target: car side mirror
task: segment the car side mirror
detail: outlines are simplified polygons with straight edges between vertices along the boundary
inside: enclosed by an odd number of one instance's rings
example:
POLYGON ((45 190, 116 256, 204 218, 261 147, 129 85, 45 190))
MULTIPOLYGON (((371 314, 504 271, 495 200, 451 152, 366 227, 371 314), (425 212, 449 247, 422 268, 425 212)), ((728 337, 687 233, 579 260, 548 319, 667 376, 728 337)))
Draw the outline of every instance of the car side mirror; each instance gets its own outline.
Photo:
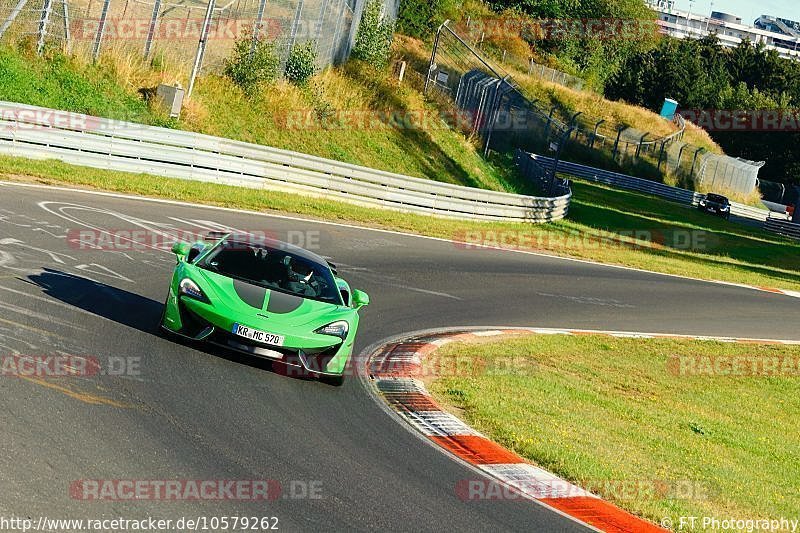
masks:
POLYGON ((191 245, 187 243, 178 242, 172 247, 172 251, 177 257, 179 262, 184 262, 188 256, 191 250, 191 245))
POLYGON ((358 290, 354 290, 352 295, 353 307, 357 309, 369 305, 370 301, 369 296, 365 292, 358 290))

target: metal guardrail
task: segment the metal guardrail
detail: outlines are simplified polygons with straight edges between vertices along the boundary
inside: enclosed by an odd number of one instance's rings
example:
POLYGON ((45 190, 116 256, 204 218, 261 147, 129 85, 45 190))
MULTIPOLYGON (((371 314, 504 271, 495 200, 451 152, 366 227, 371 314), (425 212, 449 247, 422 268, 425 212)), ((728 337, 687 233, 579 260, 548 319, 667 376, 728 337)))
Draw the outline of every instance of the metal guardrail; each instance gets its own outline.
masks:
MULTIPOLYGON (((644 179, 573 163, 561 160, 558 165, 557 172, 572 175, 584 179, 623 189, 637 191, 665 198, 672 201, 688 205, 697 206, 704 195, 697 192, 670 186, 644 179)), ((763 222, 767 219, 768 212, 747 205, 731 202, 731 215, 763 222)), ((535 154, 528 154, 533 160, 546 167, 551 168, 553 164, 553 159, 535 154)))
POLYGON ((800 239, 800 224, 795 223, 785 220, 772 218, 770 217, 765 224, 765 229, 772 232, 795 239, 800 239))
POLYGON ((561 220, 567 216, 572 193, 554 198, 533 197, 454 185, 366 168, 299 153, 194 133, 112 120, 14 103, 0 102, 0 153, 34 159, 56 159, 67 163, 97 168, 238 186, 256 189, 266 189, 329 198, 365 206, 386 208, 408 212, 471 220, 520 221, 541 223, 561 220))

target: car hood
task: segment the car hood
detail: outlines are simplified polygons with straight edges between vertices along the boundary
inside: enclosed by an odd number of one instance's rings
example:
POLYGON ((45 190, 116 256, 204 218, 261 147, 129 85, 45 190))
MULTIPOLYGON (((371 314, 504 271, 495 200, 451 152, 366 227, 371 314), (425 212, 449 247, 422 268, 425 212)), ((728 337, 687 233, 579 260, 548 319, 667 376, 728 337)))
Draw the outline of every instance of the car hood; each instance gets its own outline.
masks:
POLYGON ((312 300, 273 290, 230 278, 203 269, 193 268, 193 277, 216 307, 222 306, 228 309, 234 317, 259 321, 281 321, 284 325, 299 326, 319 322, 321 323, 339 319, 353 312, 353 308, 312 300))

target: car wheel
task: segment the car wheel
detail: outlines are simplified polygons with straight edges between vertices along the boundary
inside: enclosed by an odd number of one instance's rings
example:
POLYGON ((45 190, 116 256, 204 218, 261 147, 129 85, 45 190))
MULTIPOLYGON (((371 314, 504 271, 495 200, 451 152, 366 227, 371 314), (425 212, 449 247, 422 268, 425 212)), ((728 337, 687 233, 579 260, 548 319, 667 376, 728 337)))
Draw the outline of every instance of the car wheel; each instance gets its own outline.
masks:
POLYGON ((320 376, 319 381, 324 384, 336 387, 340 387, 343 386, 345 379, 345 375, 337 376, 329 376, 320 376))
POLYGON ((165 301, 159 321, 156 326, 156 334, 161 337, 167 339, 171 340, 175 340, 179 337, 177 335, 169 330, 164 326, 166 315, 167 306, 169 299, 169 294, 165 301))

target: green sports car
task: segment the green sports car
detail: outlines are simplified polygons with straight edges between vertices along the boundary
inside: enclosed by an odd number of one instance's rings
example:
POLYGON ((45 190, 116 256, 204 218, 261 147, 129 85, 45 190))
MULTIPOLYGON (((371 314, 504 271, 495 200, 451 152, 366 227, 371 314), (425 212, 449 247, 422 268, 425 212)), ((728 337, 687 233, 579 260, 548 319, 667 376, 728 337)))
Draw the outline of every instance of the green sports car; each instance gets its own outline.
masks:
POLYGON ((305 374, 335 382, 341 381, 350 358, 359 324, 359 310, 370 302, 366 293, 351 289, 346 281, 338 277, 335 266, 313 253, 279 241, 243 235, 211 233, 204 242, 194 244, 178 243, 172 248, 178 259, 159 326, 165 331, 190 340, 207 342, 250 355, 280 362, 305 374))

